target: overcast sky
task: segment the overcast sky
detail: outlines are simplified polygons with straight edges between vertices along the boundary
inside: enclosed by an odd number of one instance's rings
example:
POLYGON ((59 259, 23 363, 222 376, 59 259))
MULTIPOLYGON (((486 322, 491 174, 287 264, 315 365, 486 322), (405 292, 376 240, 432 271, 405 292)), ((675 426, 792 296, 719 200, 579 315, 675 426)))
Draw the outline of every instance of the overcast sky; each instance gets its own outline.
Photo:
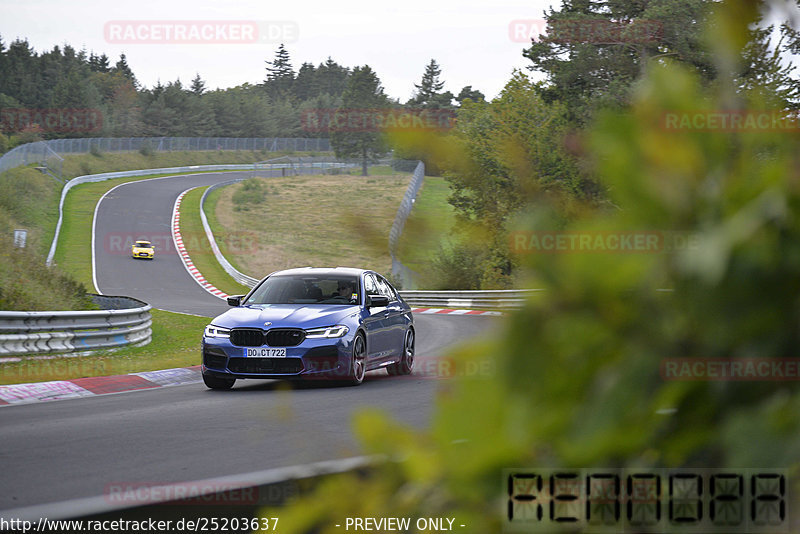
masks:
POLYGON ((232 87, 246 82, 255 84, 264 80, 266 59, 273 59, 277 43, 267 42, 228 44, 187 44, 141 43, 155 32, 152 25, 143 26, 136 21, 238 21, 251 22, 278 34, 271 36, 285 41, 295 70, 305 61, 318 64, 330 56, 344 66, 369 65, 378 73, 388 94, 404 102, 411 97, 427 63, 433 58, 441 65, 445 88, 456 94, 464 85, 471 85, 493 98, 501 90, 515 68, 524 68, 530 63, 520 55, 526 43, 513 40, 509 33, 511 21, 540 19, 554 0, 407 0, 395 3, 361 0, 338 2, 315 0, 282 1, 244 0, 227 1, 185 0, 170 1, 140 0, 120 3, 96 0, 0 0, 0 36, 6 44, 17 38, 26 38, 39 53, 65 43, 109 56, 113 65, 124 52, 138 80, 150 88, 160 79, 163 83, 180 78, 185 86, 199 72, 209 89, 232 87), (118 43, 121 33, 111 34, 113 24, 117 30, 135 28, 139 33, 130 42, 118 43), (264 25, 272 20, 280 24, 264 25))

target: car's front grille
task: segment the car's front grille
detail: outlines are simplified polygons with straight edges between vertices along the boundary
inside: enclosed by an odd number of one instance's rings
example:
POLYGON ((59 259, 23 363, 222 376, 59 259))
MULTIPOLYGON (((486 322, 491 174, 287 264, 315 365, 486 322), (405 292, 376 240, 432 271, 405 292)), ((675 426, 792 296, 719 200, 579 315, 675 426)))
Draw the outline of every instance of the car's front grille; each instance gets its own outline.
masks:
POLYGON ((251 347, 261 347, 264 343, 264 334, 262 330, 258 329, 235 328, 230 331, 230 339, 231 343, 238 346, 251 347))
POLYGON ((227 358, 226 354, 220 349, 210 348, 203 351, 203 362, 206 367, 213 369, 226 369, 227 358))
POLYGON ((297 374, 303 370, 303 364, 301 359, 297 358, 230 358, 228 362, 228 369, 234 373, 265 374, 297 374))
POLYGON ((270 329, 266 335, 266 344, 273 347, 287 347, 296 346, 303 342, 305 338, 305 332, 300 329, 270 329))

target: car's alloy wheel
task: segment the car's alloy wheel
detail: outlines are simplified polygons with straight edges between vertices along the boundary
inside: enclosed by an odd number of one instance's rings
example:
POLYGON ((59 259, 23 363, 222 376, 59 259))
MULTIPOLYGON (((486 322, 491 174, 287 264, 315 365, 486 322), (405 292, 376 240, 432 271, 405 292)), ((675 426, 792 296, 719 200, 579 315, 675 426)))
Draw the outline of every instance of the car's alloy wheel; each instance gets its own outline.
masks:
POLYGON ((220 378, 203 374, 202 377, 205 384, 208 388, 218 390, 228 390, 232 388, 236 381, 235 379, 220 378))
POLYGON ((409 328, 406 333, 404 341, 403 352, 400 361, 387 367, 387 372, 391 375, 410 375, 413 370, 415 347, 414 333, 413 329, 409 328))
POLYGON ((350 376, 347 382, 351 385, 358 385, 363 382, 366 370, 366 344, 363 335, 359 333, 356 336, 353 342, 353 354, 351 362, 350 376))

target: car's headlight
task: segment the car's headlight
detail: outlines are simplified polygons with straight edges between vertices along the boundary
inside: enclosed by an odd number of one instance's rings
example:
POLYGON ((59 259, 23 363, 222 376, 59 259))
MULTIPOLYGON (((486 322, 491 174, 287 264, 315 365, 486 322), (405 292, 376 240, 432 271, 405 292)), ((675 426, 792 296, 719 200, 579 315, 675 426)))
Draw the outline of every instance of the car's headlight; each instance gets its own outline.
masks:
POLYGON ((216 338, 230 338, 230 329, 220 327, 213 325, 209 325, 205 327, 204 335, 205 337, 216 338))
POLYGON ((328 338, 338 338, 343 336, 348 333, 349 329, 347 326, 341 325, 336 325, 334 326, 309 329, 305 330, 307 339, 328 338))

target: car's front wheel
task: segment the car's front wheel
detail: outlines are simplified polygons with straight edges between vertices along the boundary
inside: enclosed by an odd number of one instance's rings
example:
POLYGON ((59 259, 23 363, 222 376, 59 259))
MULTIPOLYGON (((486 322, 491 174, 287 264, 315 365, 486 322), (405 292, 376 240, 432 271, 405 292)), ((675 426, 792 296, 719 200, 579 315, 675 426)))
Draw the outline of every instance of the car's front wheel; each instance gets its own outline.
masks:
POLYGON ((205 384, 208 388, 216 390, 230 390, 234 385, 237 379, 220 378, 204 374, 203 373, 202 377, 205 384))
POLYGON ((354 339, 353 344, 353 351, 352 355, 349 375, 345 383, 349 385, 359 385, 363 382, 366 370, 366 355, 367 355, 365 338, 362 333, 358 333, 354 339))
POLYGON ((414 330, 410 328, 405 334, 403 349, 400 361, 393 364, 387 367, 387 373, 390 375, 410 375, 413 370, 415 349, 414 330))

